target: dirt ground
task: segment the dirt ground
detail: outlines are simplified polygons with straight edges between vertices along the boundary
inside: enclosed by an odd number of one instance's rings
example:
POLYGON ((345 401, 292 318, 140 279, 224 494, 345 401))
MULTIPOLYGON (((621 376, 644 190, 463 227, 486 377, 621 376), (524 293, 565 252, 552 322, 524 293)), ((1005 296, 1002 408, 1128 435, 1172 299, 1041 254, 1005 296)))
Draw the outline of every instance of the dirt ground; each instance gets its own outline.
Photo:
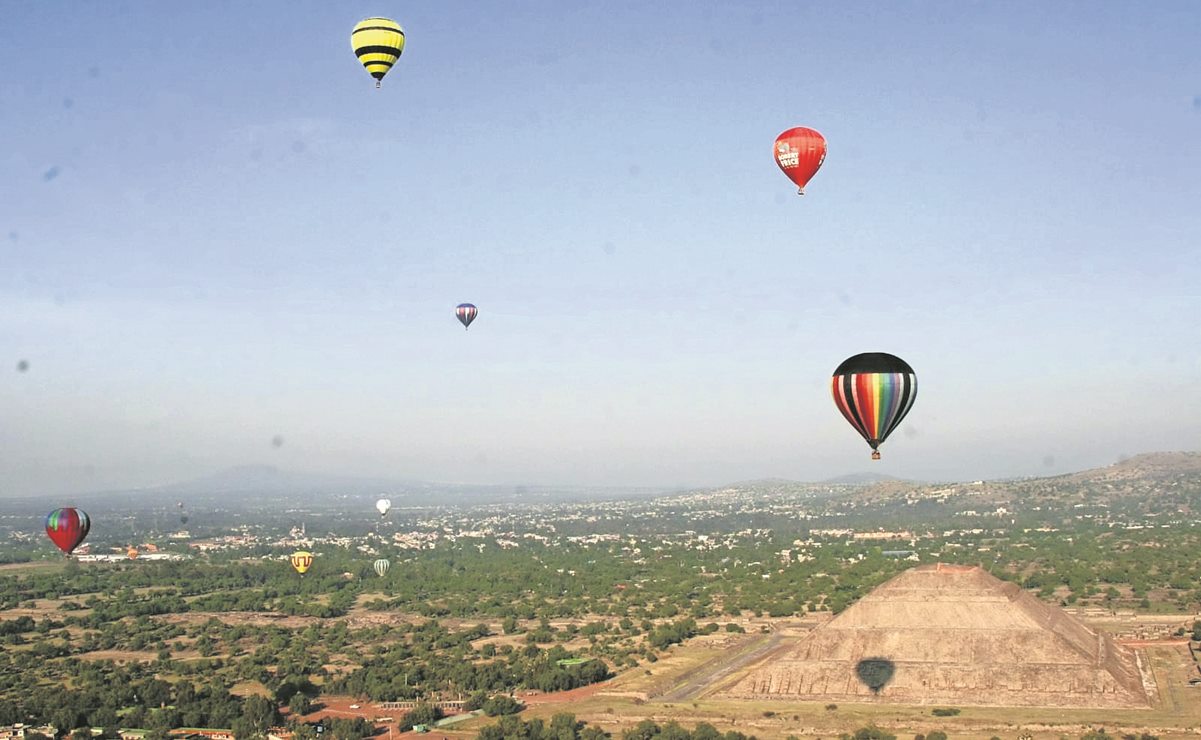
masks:
POLYGON ((157 653, 149 651, 131 651, 109 650, 99 650, 94 652, 83 653, 78 656, 81 660, 95 661, 104 660, 111 660, 119 664, 134 662, 154 662, 157 658, 157 653))
MULTIPOLYGON (((558 711, 569 711, 615 735, 646 718, 661 723, 673 720, 690 727, 701 721, 713 723, 720 731, 734 730, 755 735, 764 740, 777 740, 792 735, 803 738, 833 737, 873 723, 901 737, 941 730, 958 739, 985 740, 994 736, 1011 739, 1026 732, 1038 740, 1057 740, 1062 736, 1077 737, 1089 729, 1104 726, 1111 735, 1148 732, 1166 740, 1181 740, 1201 736, 1201 688, 1187 685, 1191 660, 1186 646, 1167 641, 1143 648, 1150 662, 1161 694, 1155 708, 1139 710, 1079 710, 961 706, 958 717, 933 717, 931 707, 871 703, 830 705, 779 700, 701 699, 680 701, 646 698, 647 689, 682 685, 700 668, 709 669, 712 656, 722 654, 712 646, 691 640, 684 648, 673 648, 674 655, 650 666, 653 676, 645 676, 647 665, 624 672, 590 696, 583 696, 565 706, 531 703, 526 715, 548 717, 558 711)), ((736 660, 738 650, 729 653, 736 660)))
POLYGON ((179 614, 156 615, 151 618, 178 624, 202 624, 214 619, 228 625, 277 626, 293 629, 304 628, 314 624, 321 624, 328 621, 317 617, 289 616, 271 612, 188 612, 179 614))
POLYGON ((27 563, 12 563, 0 565, 0 573, 7 575, 18 575, 22 573, 41 571, 52 572, 56 570, 61 570, 65 567, 67 560, 61 560, 36 561, 27 563))

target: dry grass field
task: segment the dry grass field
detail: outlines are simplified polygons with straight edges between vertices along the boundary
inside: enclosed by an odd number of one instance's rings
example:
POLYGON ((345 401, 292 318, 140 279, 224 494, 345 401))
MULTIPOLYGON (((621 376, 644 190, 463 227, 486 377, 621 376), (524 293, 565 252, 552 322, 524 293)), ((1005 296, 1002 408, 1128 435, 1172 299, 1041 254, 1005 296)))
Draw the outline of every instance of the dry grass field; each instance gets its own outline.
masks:
POLYGON ((755 700, 708 698, 679 702, 644 698, 650 693, 686 683, 687 676, 715 662, 722 664, 729 653, 699 639, 671 649, 672 656, 653 665, 650 677, 643 666, 624 672, 595 694, 570 703, 532 704, 525 715, 548 717, 558 711, 568 711, 613 733, 648 719, 661 723, 673 720, 690 726, 702 721, 711 723, 723 731, 733 729, 769 740, 793 735, 805 738, 828 738, 872 724, 904 737, 939 729, 956 738, 987 740, 994 736, 1009 739, 1028 733, 1041 740, 1057 740, 1061 735, 1078 736, 1090 728, 1105 727, 1111 734, 1149 732, 1167 740, 1201 736, 1201 689, 1186 684, 1192 661, 1185 648, 1175 643, 1144 649, 1161 692, 1151 709, 1091 709, 980 707, 958 707, 960 714, 953 717, 934 717, 931 706, 911 706, 873 702, 829 704, 783 700, 755 700))

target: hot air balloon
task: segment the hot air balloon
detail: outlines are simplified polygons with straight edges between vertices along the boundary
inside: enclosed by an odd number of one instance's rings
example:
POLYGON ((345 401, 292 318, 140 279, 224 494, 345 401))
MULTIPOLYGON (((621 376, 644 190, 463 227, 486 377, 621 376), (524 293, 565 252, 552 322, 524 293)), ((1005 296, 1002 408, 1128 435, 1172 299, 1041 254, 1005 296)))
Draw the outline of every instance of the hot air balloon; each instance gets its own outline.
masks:
POLYGON ((397 61, 403 52, 405 41, 405 32, 395 20, 379 17, 372 17, 359 22, 352 31, 351 40, 352 49, 369 74, 376 79, 376 88, 380 87, 383 78, 397 61))
POLYGON ((390 561, 386 559, 377 559, 373 565, 375 572, 381 577, 385 576, 390 566, 390 561))
POLYGON ((381 517, 386 516, 392 506, 392 504, 390 500, 386 498, 381 498, 376 502, 375 506, 381 517))
POLYGON ((187 524, 189 519, 188 515, 185 513, 180 515, 180 521, 181 525, 185 525, 187 524))
POLYGON ((48 536, 58 548, 68 555, 84 541, 90 529, 90 519, 84 511, 74 508, 68 507, 54 510, 46 516, 45 527, 48 536))
POLYGON ((138 548, 131 546, 127 550, 127 556, 129 559, 134 560, 138 557, 139 553, 138 548))
POLYGON ((878 447, 900 423, 913 406, 917 390, 916 376, 913 370, 903 359, 887 353, 862 353, 849 358, 839 365, 832 377, 832 390, 835 403, 841 413, 872 447, 872 460, 880 459, 878 447))
POLYGON ((459 321, 464 325, 466 330, 473 321, 479 312, 476 306, 470 303, 461 303, 456 308, 456 315, 459 321))
POLYGON ((779 135, 775 142, 774 151, 776 162, 785 175, 798 187, 798 195, 803 195, 805 186, 821 167, 826 155, 827 148, 826 141, 820 133, 812 129, 800 127, 787 130, 779 135))
POLYGON ((296 551, 290 555, 290 561, 293 568, 301 575, 305 574, 310 568, 313 562, 314 557, 312 553, 305 551, 296 551))

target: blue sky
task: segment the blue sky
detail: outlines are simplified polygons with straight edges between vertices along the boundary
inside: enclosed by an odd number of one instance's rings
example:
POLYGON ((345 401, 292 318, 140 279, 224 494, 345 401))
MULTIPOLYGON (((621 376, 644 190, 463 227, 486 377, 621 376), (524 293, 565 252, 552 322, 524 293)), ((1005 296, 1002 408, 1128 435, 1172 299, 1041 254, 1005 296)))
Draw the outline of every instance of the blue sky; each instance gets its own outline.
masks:
POLYGON ((0 496, 169 483, 243 462, 291 469, 467 482, 692 485, 768 476, 814 479, 862 469, 932 479, 1051 473, 1105 463, 1136 451, 1201 448, 1201 266, 1201 60, 1196 3, 637 3, 573 4, 549 1, 500 4, 396 3, 5 3, 0 45, 0 368, 0 496), (877 463, 831 403, 827 377, 840 360, 859 351, 893 351, 915 366, 921 387, 915 408, 877 463), (368 15, 394 16, 407 30, 406 54, 378 92, 349 49, 349 28, 368 15), (802 200, 771 161, 773 137, 796 124, 823 131, 830 154, 802 200), (481 316, 465 333, 452 316, 457 302, 476 302, 481 316))

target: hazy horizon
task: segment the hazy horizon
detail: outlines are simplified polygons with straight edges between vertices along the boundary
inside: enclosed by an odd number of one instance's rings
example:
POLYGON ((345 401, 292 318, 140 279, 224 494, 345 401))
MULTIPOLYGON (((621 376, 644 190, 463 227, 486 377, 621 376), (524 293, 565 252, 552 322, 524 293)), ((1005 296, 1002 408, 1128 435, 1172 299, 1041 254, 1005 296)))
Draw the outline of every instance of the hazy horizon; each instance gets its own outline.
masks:
POLYGON ((814 481, 862 471, 926 481, 1052 474, 1097 467, 1138 452, 1201 449, 1198 234, 1201 228, 1201 63, 1195 41, 1201 10, 1197 3, 913 4, 682 3, 578 8, 542 0, 479 8, 413 3, 13 4, 0 31, 0 168, 0 497, 160 486, 251 463, 309 472, 475 484, 682 487, 773 477, 814 481), (892 351, 914 366, 920 387, 914 408, 876 462, 830 401, 829 374, 849 354, 892 351), (348 48, 353 23, 371 14, 394 16, 407 30, 406 54, 378 91, 348 48), (798 124, 820 129, 830 143, 826 164, 799 199, 771 159, 773 137, 798 124), (480 316, 466 333, 452 314, 458 302, 475 302, 480 316))

